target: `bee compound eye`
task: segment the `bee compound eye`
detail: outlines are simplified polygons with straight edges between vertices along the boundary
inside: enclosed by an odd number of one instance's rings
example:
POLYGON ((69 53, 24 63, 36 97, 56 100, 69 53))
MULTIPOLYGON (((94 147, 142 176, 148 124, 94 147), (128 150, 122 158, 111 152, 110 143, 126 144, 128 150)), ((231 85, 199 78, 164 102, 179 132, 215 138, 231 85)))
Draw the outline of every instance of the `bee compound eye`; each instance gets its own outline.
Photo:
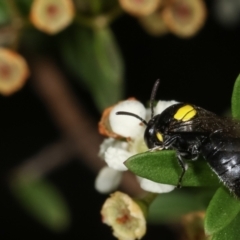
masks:
POLYGON ((153 148, 155 145, 155 140, 156 142, 155 137, 156 139, 154 132, 155 134, 155 130, 151 127, 147 127, 145 131, 144 138, 144 140, 146 144, 149 149, 153 148))

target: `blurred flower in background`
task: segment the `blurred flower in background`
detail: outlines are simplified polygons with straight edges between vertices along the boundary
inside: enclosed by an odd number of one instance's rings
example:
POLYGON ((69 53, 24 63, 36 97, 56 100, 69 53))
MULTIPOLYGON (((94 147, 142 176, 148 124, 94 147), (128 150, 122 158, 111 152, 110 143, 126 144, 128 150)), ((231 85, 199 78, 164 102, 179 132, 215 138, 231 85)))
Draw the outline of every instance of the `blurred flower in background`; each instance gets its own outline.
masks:
POLYGON ((55 34, 59 32, 69 25, 70 25, 73 20, 74 16, 75 9, 72 0, 34 0, 31 6, 30 19, 34 26, 40 30, 49 34, 55 34))
POLYGON ((0 93, 3 95, 10 95, 15 92, 22 88, 22 87, 25 83, 29 75, 29 69, 27 64, 24 58, 19 54, 9 49, 5 48, 0 48, 0 93))
POLYGON ((140 0, 142 1, 134 0, 119 0, 119 2, 121 6, 125 11, 134 16, 138 17, 142 16, 146 16, 153 13, 161 4, 164 1, 160 0, 140 0))
POLYGON ((213 14, 218 22, 225 27, 229 28, 236 27, 239 25, 240 21, 240 1, 238 0, 219 0, 213 2, 213 14))
POLYGON ((195 239, 202 240, 207 240, 212 238, 210 236, 206 236, 204 232, 204 222, 205 212, 201 211, 196 211, 198 212, 192 212, 188 214, 182 216, 180 221, 180 225, 183 231, 182 231, 180 239, 183 240, 197 240, 195 239))
POLYGON ((174 1, 163 9, 162 13, 162 17, 168 28, 170 32, 180 37, 189 37, 193 36, 201 29, 205 22, 206 18, 206 10, 205 3, 201 0, 174 0, 174 1))
POLYGON ((130 14, 137 17, 140 23, 143 27, 148 33, 153 35, 160 36, 165 34, 169 32, 181 37, 185 38, 194 36, 203 26, 205 22, 206 18, 206 8, 205 4, 203 0, 153 0, 149 1, 145 0, 141 1, 134 0, 130 1, 126 0, 119 0, 120 4, 123 9, 130 14))

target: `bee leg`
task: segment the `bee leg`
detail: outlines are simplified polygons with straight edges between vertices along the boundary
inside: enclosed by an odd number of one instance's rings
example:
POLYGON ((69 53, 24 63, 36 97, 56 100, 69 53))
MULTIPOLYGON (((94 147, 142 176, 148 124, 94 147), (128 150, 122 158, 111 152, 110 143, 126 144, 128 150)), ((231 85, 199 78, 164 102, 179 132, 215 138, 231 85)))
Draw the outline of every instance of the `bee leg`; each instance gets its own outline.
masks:
POLYGON ((200 154, 199 147, 201 145, 197 144, 193 144, 195 145, 191 145, 188 149, 188 150, 191 154, 191 160, 193 160, 193 161, 198 159, 200 154))
POLYGON ((181 168, 182 168, 182 172, 180 176, 179 175, 178 185, 177 183, 177 188, 181 188, 181 183, 184 175, 186 171, 185 164, 180 154, 178 152, 177 157, 178 161, 181 168))
POLYGON ((156 146, 148 150, 151 152, 160 151, 158 150, 163 150, 165 148, 158 146, 156 146))

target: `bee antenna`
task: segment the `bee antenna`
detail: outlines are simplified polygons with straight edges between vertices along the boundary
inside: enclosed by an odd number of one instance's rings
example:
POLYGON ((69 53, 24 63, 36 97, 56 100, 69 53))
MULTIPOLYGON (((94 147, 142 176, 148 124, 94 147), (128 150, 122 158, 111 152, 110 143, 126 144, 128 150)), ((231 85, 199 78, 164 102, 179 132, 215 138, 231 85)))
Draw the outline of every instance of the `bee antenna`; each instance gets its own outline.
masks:
POLYGON ((147 126, 148 124, 144 119, 137 115, 133 113, 123 111, 120 111, 116 112, 116 115, 127 115, 132 116, 138 119, 147 126))
POLYGON ((154 115, 154 109, 153 104, 155 99, 156 93, 158 89, 160 83, 160 79, 157 79, 154 85, 151 93, 150 102, 151 116, 152 119, 154 115))

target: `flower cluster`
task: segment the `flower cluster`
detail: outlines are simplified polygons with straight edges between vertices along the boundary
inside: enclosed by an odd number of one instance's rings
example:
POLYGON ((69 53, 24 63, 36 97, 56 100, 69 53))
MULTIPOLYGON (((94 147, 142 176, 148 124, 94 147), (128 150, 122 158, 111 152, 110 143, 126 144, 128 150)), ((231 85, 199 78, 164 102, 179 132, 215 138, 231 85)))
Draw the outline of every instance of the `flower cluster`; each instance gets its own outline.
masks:
POLYGON ((14 51, 6 48, 0 48, 0 93, 3 95, 10 95, 15 92, 19 90, 25 83, 29 75, 29 70, 26 62, 24 58, 20 55, 14 51))
MULTIPOLYGON (((196 34, 200 30, 204 23, 206 18, 206 8, 203 0, 140 0, 119 0, 119 3, 122 9, 132 15, 138 18, 140 23, 145 29, 149 33, 153 35, 162 35, 170 32, 180 37, 190 37, 196 34)), ((49 34, 56 34, 71 24, 75 14, 75 8, 72 0, 34 0, 31 7, 30 15, 30 19, 34 26, 40 30, 49 34)))
POLYGON ((162 35, 170 32, 180 37, 190 37, 196 34, 200 30, 204 23, 206 18, 206 8, 203 0, 149 0, 144 0, 140 1, 136 0, 119 0, 120 5, 125 11, 134 16, 138 18, 140 23, 145 29, 149 33, 153 35, 162 35))
MULTIPOLYGON (((100 133, 108 137, 108 138, 104 140, 100 148, 99 156, 104 159, 107 165, 99 173, 95 182, 95 188, 102 193, 108 193, 116 189, 121 180, 122 173, 127 170, 124 162, 131 156, 148 150, 143 137, 146 126, 138 119, 134 117, 125 115, 116 115, 116 112, 121 111, 130 112, 135 114, 147 121, 150 119, 150 109, 146 109, 141 102, 134 99, 128 99, 117 104, 105 110, 99 124, 99 129, 100 133)), ((150 180, 139 177, 137 177, 138 180, 142 189, 149 192, 159 193, 168 192, 174 189, 175 186, 157 183, 150 180)), ((177 102, 173 101, 159 101, 154 110, 155 114, 160 114, 164 109, 177 102)))
MULTIPOLYGON (((99 126, 100 133, 108 137, 103 142, 100 147, 99 156, 104 159, 107 165, 99 173, 95 182, 95 187, 99 192, 104 193, 110 192, 117 188, 121 180, 122 174, 127 169, 124 163, 130 156, 142 152, 147 151, 147 147, 144 141, 143 136, 146 126, 138 119, 134 117, 125 115, 117 115, 116 113, 120 111, 130 112, 137 115, 146 121, 150 120, 151 114, 151 110, 144 107, 142 103, 133 98, 131 98, 106 109, 103 113, 99 126)), ((171 185, 157 183, 150 180, 139 177, 137 177, 138 180, 142 189, 149 192, 145 198, 136 202, 129 196, 120 192, 113 193, 104 203, 101 212, 102 218, 102 222, 112 227, 113 231, 113 235, 119 239, 127 239, 129 240, 140 239, 146 234, 146 216, 148 207, 155 197, 156 193, 160 193, 172 191, 175 187, 171 185)), ((154 109, 155 114, 159 114, 165 109, 171 105, 177 103, 174 101, 159 101, 154 109)))

